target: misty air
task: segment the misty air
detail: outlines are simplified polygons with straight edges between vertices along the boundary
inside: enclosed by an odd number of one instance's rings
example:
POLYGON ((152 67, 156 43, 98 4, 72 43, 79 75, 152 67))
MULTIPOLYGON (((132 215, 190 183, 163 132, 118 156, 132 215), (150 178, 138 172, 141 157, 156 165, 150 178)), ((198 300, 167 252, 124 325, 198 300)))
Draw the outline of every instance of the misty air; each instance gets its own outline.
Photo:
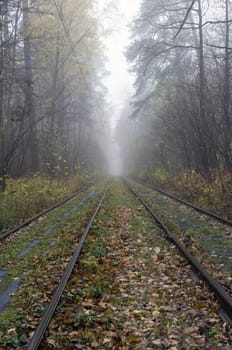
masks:
POLYGON ((232 1, 226 0, 0 0, 0 350, 59 350, 145 350, 160 349, 179 350, 232 350, 232 59, 232 1))

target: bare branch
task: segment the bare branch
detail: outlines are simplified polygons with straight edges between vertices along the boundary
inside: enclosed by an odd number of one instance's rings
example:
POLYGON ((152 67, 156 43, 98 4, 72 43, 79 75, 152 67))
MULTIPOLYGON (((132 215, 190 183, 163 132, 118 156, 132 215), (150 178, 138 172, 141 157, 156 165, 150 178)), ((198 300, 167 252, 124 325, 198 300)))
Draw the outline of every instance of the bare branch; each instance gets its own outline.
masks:
POLYGON ((195 1, 196 0, 192 0, 192 2, 186 13, 186 14, 181 24, 179 29, 175 35, 173 39, 174 41, 178 35, 181 31, 185 24, 185 22, 186 22, 190 12, 191 12, 192 9, 194 5, 195 1))

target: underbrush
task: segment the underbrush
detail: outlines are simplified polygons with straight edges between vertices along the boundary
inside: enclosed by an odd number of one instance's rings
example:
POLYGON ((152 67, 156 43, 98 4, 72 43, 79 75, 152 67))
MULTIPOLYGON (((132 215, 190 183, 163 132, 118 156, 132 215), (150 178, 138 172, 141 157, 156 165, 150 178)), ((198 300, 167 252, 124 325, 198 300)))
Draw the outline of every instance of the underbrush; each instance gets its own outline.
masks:
POLYGON ((155 186, 203 208, 207 209, 220 215, 230 218, 232 218, 232 176, 229 171, 215 170, 210 171, 207 175, 193 170, 190 172, 184 172, 176 176, 171 175, 161 169, 159 169, 154 172, 150 171, 143 171, 140 173, 138 178, 142 181, 155 186))
POLYGON ((28 177, 17 179, 7 179, 6 191, 4 193, 0 193, 0 231, 4 232, 8 229, 17 225, 36 214, 48 208, 77 190, 79 188, 83 187, 85 183, 89 182, 89 178, 86 176, 76 176, 66 180, 61 180, 51 179, 45 176, 36 174, 32 177, 28 177))

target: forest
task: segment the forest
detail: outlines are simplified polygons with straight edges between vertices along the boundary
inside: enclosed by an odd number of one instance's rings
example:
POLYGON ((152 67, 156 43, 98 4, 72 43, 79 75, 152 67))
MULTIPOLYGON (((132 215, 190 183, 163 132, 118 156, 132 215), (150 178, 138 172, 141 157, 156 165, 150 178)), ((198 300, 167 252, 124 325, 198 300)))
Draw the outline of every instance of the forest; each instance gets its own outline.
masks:
POLYGON ((0 0, 0 350, 232 350, 232 92, 232 0, 0 0))
POLYGON ((231 212, 232 127, 231 70, 231 23, 232 5, 230 1, 224 0, 215 1, 195 0, 191 1, 159 0, 143 0, 141 4, 139 15, 132 24, 132 39, 127 52, 128 61, 132 64, 132 70, 135 75, 135 94, 133 100, 133 109, 126 107, 117 130, 124 156, 124 167, 129 167, 131 173, 137 174, 145 180, 157 183, 199 204, 208 205, 215 210, 231 212), (128 121, 128 115, 132 122, 128 121))
POLYGON ((9 0, 1 3, 0 13, 1 19, 1 80, 0 84, 1 104, 0 108, 1 146, 0 174, 2 181, 2 187, 5 174, 18 177, 39 172, 52 176, 63 175, 76 171, 78 166, 94 169, 100 161, 98 155, 100 146, 94 135, 99 133, 103 123, 104 93, 101 76, 104 72, 103 56, 100 42, 98 38, 98 26, 91 1, 13 1, 9 0))
POLYGON ((92 1, 79 1, 9 0, 0 2, 0 168, 0 177, 1 227, 15 220, 14 217, 23 219, 42 209, 75 189, 81 177, 88 177, 87 173, 105 169, 103 143, 106 138, 104 103, 105 88, 102 81, 104 74, 104 55, 100 38, 100 25, 97 20, 97 12, 92 1))
POLYGON ((123 105, 117 121, 112 128, 110 105, 107 100, 107 51, 104 39, 108 34, 104 32, 103 17, 111 16, 113 7, 117 12, 117 5, 113 2, 106 2, 104 11, 100 12, 97 1, 75 0, 25 0, 19 1, 5 0, 0 3, 0 198, 2 209, 1 222, 13 215, 8 213, 9 207, 23 217, 42 209, 52 202, 73 191, 77 184, 110 173, 110 165, 119 157, 120 168, 114 172, 134 176, 160 186, 215 211, 230 216, 232 155, 231 40, 232 6, 229 0, 178 0, 144 0, 140 2, 138 12, 129 26, 130 41, 124 52, 130 72, 134 78, 134 93, 123 105), (28 198, 29 207, 22 209, 20 198, 28 198), (31 191, 37 193, 36 204, 31 206, 31 191), (119 156, 112 151, 111 143, 119 146, 119 156))

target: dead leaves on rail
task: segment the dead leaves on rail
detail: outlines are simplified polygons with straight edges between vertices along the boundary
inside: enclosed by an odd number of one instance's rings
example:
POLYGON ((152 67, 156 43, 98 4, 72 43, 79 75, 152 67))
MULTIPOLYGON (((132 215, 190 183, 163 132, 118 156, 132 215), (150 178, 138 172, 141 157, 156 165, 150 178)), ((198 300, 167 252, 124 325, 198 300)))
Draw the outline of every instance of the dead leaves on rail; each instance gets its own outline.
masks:
POLYGON ((188 266, 178 254, 175 248, 168 243, 160 236, 159 229, 155 228, 149 217, 144 210, 125 190, 121 184, 115 183, 106 201, 104 208, 100 213, 83 254, 79 265, 69 283, 54 319, 50 326, 48 336, 41 349, 120 349, 124 350, 137 349, 190 349, 227 350, 231 349, 231 332, 218 315, 219 307, 202 283, 192 278, 188 266))

